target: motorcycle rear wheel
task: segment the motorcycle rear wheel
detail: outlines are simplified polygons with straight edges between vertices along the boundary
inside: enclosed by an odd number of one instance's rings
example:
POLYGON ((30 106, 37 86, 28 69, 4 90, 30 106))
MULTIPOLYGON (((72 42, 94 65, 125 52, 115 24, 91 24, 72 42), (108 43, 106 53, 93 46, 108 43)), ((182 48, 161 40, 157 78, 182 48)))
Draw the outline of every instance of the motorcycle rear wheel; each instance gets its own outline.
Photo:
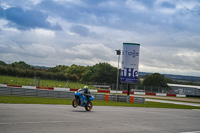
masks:
POLYGON ((75 109, 78 105, 76 100, 75 98, 72 102, 72 105, 75 109))
POLYGON ((93 106, 92 102, 90 101, 85 107, 86 111, 91 111, 93 106))

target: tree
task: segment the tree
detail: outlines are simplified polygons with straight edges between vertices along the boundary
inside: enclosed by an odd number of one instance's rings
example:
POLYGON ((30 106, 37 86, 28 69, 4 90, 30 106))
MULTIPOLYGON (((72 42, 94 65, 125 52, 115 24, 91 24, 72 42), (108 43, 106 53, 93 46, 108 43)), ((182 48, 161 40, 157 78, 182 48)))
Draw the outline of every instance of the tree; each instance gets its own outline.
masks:
POLYGON ((23 61, 18 61, 20 62, 15 62, 10 65, 15 68, 26 69, 30 69, 31 68, 30 65, 27 64, 23 61))
POLYGON ((81 81, 84 82, 89 82, 93 81, 92 78, 94 72, 93 67, 87 66, 85 71, 86 72, 82 73, 82 76, 81 81))
POLYGON ((7 66, 7 64, 5 62, 1 61, 0 60, 0 65, 3 66, 7 66))
POLYGON ((86 67, 78 65, 73 65, 75 64, 72 65, 65 70, 64 72, 67 74, 69 74, 68 76, 68 78, 70 74, 72 76, 70 77, 74 77, 72 78, 77 80, 75 81, 80 81, 81 77, 82 79, 82 74, 86 71, 86 67))
POLYGON ((92 78, 91 76, 92 81, 97 82, 101 82, 112 83, 116 81, 117 69, 109 64, 107 63, 100 63, 93 66, 93 73, 92 78))
POLYGON ((62 72, 66 71, 66 69, 70 66, 60 65, 49 69, 48 71, 51 72, 62 72))
POLYGON ((111 83, 116 82, 117 70, 118 69, 114 67, 107 63, 99 63, 90 67, 88 66, 85 71, 82 75, 81 81, 86 82, 92 82, 107 83, 111 83))
POLYGON ((0 74, 5 75, 7 74, 7 70, 6 67, 0 65, 0 74))
POLYGON ((148 86, 159 87, 167 87, 167 80, 169 80, 169 79, 158 73, 155 73, 151 75, 146 75, 144 80, 143 83, 144 86, 148 86))

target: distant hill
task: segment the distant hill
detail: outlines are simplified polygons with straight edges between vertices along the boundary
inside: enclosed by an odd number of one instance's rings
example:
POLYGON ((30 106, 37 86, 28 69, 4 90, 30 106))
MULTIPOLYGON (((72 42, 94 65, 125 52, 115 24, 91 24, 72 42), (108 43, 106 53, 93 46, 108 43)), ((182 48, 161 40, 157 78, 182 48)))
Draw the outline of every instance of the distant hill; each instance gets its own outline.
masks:
MULTIPOLYGON (((161 74, 168 78, 174 80, 179 81, 183 81, 196 82, 200 82, 200 77, 194 76, 179 75, 167 74, 161 74)), ((142 78, 143 78, 147 75, 151 75, 153 73, 147 72, 139 72, 139 76, 142 78)))
POLYGON ((30 66, 38 69, 43 69, 48 70, 52 68, 53 67, 40 66, 36 66, 32 65, 30 66))

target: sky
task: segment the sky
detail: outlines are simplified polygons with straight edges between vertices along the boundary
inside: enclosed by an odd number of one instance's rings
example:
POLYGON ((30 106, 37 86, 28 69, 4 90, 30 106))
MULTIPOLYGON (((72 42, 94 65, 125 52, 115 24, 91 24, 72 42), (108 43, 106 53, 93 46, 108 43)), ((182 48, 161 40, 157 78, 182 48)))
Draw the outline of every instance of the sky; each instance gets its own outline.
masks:
POLYGON ((70 65, 74 64, 79 65, 90 66, 102 62, 106 62, 117 68, 118 59, 115 50, 122 49, 123 43, 140 43, 139 71, 144 72, 158 72, 164 74, 174 74, 194 76, 200 76, 200 0, 0 0, 0 60, 9 63, 20 61, 25 61, 27 64, 52 67, 59 65, 70 65))

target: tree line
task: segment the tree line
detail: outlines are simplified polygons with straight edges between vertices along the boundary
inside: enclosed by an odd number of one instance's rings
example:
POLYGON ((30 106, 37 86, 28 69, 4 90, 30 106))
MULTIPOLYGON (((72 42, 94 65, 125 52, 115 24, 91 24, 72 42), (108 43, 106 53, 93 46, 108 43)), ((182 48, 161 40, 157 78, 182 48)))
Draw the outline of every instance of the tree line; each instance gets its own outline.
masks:
MULTIPOLYGON (((92 66, 86 66, 76 65, 74 64, 70 66, 63 65, 59 65, 55 67, 50 68, 44 67, 40 67, 32 66, 28 64, 23 61, 16 62, 9 64, 4 63, 6 62, 0 61, 0 75, 16 76, 21 77, 27 77, 31 78, 35 77, 39 77, 42 79, 62 80, 66 80, 83 82, 87 82, 110 83, 116 83, 117 72, 117 68, 110 65, 111 64, 105 63, 99 63, 92 66)), ((189 83, 183 82, 174 81, 158 73, 153 73, 153 74, 145 76, 143 82, 138 82, 139 85, 157 87, 167 87, 167 83, 190 84, 189 83)), ((200 85, 196 83, 192 85, 200 85)))
MULTIPOLYGON (((39 67, 31 66, 26 63, 23 61, 16 62, 9 64, 4 63, 6 62, 0 61, 0 75, 18 76, 21 77, 40 77, 41 79, 68 80, 73 81, 88 82, 109 83, 116 83, 117 72, 117 68, 114 67, 107 63, 99 63, 92 66, 86 66, 76 65, 74 64, 70 66, 63 65, 59 65, 55 67, 50 68, 44 67, 39 67)), ((158 73, 153 74, 145 76, 143 83, 144 86, 152 86, 156 87, 157 86, 162 87, 166 87, 168 82, 172 82, 171 80, 158 73)), ((139 85, 142 82, 138 82, 139 85)))
POLYGON ((86 66, 76 65, 74 64, 70 66, 60 65, 50 68, 43 67, 39 68, 34 66, 31 66, 23 61, 16 62, 9 64, 4 63, 6 62, 0 61, 0 75, 16 76, 23 77, 39 77, 43 79, 65 80, 75 81, 88 82, 96 82, 115 83, 116 81, 117 72, 117 68, 114 67, 107 63, 99 63, 92 66, 86 66))

